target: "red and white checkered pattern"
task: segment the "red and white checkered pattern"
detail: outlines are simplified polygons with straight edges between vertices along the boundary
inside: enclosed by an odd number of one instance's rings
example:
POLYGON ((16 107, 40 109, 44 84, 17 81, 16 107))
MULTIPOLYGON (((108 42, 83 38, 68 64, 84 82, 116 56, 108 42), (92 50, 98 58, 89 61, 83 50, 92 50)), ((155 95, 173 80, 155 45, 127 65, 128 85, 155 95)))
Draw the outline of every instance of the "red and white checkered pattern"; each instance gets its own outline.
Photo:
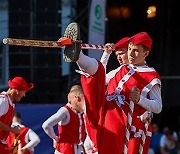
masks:
POLYGON ((139 150, 139 154, 143 154, 143 152, 144 148, 143 150, 146 139, 146 134, 148 130, 149 124, 147 121, 145 124, 145 131, 143 131, 142 136, 141 140, 142 138, 142 144, 140 144, 139 150))

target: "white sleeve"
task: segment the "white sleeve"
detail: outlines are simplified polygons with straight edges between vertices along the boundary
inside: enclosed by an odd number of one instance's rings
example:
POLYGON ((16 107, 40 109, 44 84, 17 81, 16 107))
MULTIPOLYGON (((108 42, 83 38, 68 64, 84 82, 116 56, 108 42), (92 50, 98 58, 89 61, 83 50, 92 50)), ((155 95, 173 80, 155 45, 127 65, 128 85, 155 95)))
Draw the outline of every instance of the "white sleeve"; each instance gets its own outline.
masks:
POLYGON ((5 101, 7 101, 5 97, 0 97, 0 117, 5 114, 6 114, 9 108, 9 106, 7 102, 5 101))
POLYGON ((99 65, 97 60, 94 58, 89 57, 83 54, 82 51, 81 51, 79 55, 79 60, 78 58, 77 64, 79 68, 81 71, 86 73, 90 75, 93 75, 97 72, 98 68, 99 65))
POLYGON ((177 142, 178 139, 178 136, 176 132, 174 130, 173 132, 173 136, 177 142))
POLYGON ((160 139, 160 147, 165 147, 166 143, 166 137, 167 136, 163 135, 162 136, 160 139))
POLYGON ((148 94, 149 94, 149 99, 141 95, 140 96, 140 100, 139 100, 138 104, 147 110, 153 112, 157 114, 161 112, 162 108, 161 90, 160 86, 157 84, 155 85, 154 85, 148 94))
POLYGON ((110 54, 104 51, 100 61, 102 64, 105 70, 106 73, 106 68, 110 55, 110 54))
POLYGON ((61 107, 58 111, 44 122, 42 126, 43 129, 48 136, 58 142, 58 138, 55 133, 53 127, 61 121, 63 121, 67 119, 69 113, 67 109, 65 107, 61 107))
POLYGON ((27 134, 29 141, 25 146, 26 148, 32 151, 34 151, 34 147, 38 145, 40 143, 40 139, 39 136, 32 130, 30 128, 27 134))

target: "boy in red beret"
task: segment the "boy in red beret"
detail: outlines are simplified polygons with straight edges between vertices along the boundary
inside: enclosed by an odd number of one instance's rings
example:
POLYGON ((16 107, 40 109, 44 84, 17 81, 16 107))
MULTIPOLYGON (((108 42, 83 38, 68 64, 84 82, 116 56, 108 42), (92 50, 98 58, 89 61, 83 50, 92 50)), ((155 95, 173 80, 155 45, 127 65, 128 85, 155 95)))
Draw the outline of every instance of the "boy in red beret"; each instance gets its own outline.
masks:
MULTIPOLYGON (((157 114, 161 112, 162 108, 161 91, 161 82, 158 74, 153 67, 147 67, 145 60, 151 50, 152 40, 146 32, 141 32, 129 38, 128 51, 128 55, 129 65, 123 65, 111 78, 106 89, 105 82, 105 71, 102 63, 93 58, 88 57, 81 52, 78 45, 74 45, 73 54, 68 54, 69 58, 72 62, 75 61, 79 67, 82 73, 81 80, 82 85, 85 97, 86 107, 86 116, 91 126, 97 129, 97 144, 98 153, 105 154, 120 154, 124 153, 133 154, 141 153, 146 154, 149 146, 149 137, 150 139, 152 133, 146 122, 147 113, 152 112, 157 114), (131 115, 130 104, 132 101, 134 105, 133 113, 131 115), (73 57, 77 57, 78 60, 74 60, 73 57), (130 127, 127 126, 131 120, 130 127), (148 142, 145 142, 147 138, 148 142)), ((74 40, 78 39, 79 32, 78 31, 78 25, 70 25, 66 28, 65 35, 66 36, 74 40)), ((64 55, 71 51, 69 46, 64 55)), ((92 138, 93 143, 96 143, 93 139, 92 138)))
POLYGON ((20 132, 20 128, 18 127, 11 128, 12 120, 14 115, 15 109, 15 102, 19 102, 22 98, 26 96, 26 92, 32 89, 34 85, 32 84, 34 83, 27 83, 22 77, 18 76, 16 77, 15 77, 11 80, 8 81, 8 85, 9 89, 5 92, 4 90, 1 94, 0 92, 0 151, 5 154, 8 154, 9 152, 9 151, 5 142, 9 134, 9 132, 14 132, 12 133, 19 134, 20 132))
POLYGON ((100 61, 103 65, 105 68, 106 70, 106 66, 109 59, 110 55, 114 49, 115 53, 115 54, 120 65, 127 64, 128 64, 127 49, 128 49, 129 37, 124 37, 121 39, 116 43, 115 44, 111 43, 108 43, 104 46, 111 46, 113 47, 112 50, 108 50, 108 48, 105 48, 105 50, 102 56, 100 61))
MULTIPOLYGON (((105 48, 105 49, 102 56, 100 61, 104 67, 105 68, 105 72, 106 72, 106 68, 110 55, 112 52, 113 51, 114 51, 118 61, 121 67, 121 65, 127 64, 129 63, 127 53, 128 48, 129 40, 130 37, 125 37, 121 39, 115 44, 111 43, 108 43, 105 45, 106 47, 111 46, 112 48, 112 50, 109 50, 109 48, 105 48)), ((116 69, 111 71, 106 74, 106 86, 113 75, 114 74, 120 69, 118 68, 116 69)))

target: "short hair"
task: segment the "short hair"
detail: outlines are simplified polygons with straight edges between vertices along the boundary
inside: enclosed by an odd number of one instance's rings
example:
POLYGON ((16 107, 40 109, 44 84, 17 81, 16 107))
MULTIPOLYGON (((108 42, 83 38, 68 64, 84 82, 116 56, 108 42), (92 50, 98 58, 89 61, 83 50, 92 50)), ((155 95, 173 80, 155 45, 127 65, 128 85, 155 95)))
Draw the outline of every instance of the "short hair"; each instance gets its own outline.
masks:
POLYGON ((147 47, 143 45, 142 46, 143 49, 146 53, 146 51, 150 51, 151 50, 147 47))
POLYGON ((169 135, 173 135, 173 131, 171 130, 167 130, 169 131, 165 131, 165 135, 168 136, 169 135))
POLYGON ((83 94, 83 91, 81 86, 79 85, 73 85, 70 89, 69 93, 83 94))
POLYGON ((15 112, 14 114, 14 118, 15 117, 19 119, 21 119, 21 114, 19 112, 15 112))
POLYGON ((77 84, 72 86, 71 85, 70 91, 76 89, 81 89, 83 88, 79 85, 77 84))

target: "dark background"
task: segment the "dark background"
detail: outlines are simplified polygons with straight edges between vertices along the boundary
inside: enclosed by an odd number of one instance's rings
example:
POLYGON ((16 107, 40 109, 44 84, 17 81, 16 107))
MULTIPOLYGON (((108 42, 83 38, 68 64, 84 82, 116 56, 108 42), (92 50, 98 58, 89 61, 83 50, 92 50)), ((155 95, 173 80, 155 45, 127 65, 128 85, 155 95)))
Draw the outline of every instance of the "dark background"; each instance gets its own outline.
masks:
MULTIPOLYGON (((147 63, 155 68, 160 75, 162 80, 162 88, 163 110, 159 115, 155 115, 154 120, 158 122, 161 126, 168 125, 174 129, 178 130, 180 125, 180 115, 179 111, 180 107, 179 97, 180 78, 179 59, 180 55, 179 44, 180 29, 179 20, 178 0, 107 0, 107 5, 106 38, 106 42, 117 42, 121 37, 134 35, 136 32, 144 31, 148 32, 153 39, 153 47, 150 55, 147 60, 147 63), (147 6, 154 5, 157 7, 156 16, 153 18, 147 18, 147 6), (124 8, 128 9, 128 16, 123 12, 124 8)), ((75 63, 71 63, 71 72, 69 76, 61 76, 61 63, 60 50, 47 48, 40 48, 9 46, 9 60, 10 78, 16 75, 24 76, 26 80, 34 82, 35 86, 34 90, 28 93, 26 98, 23 99, 22 103, 37 104, 47 104, 64 103, 66 100, 66 96, 70 85, 79 82, 79 77, 74 70, 77 67, 75 63)), ((61 1, 55 0, 43 0, 43 2, 40 0, 9 0, 9 37, 29 39, 52 40, 58 40, 61 33, 61 11, 61 1)), ((76 16, 72 16, 72 21, 76 21, 80 25, 81 31, 81 35, 83 42, 87 42, 88 36, 88 21, 90 1, 86 0, 77 0, 76 5, 71 6, 76 10, 76 16)), ((118 66, 115 56, 112 54, 109 61, 107 71, 112 70, 118 66)))

